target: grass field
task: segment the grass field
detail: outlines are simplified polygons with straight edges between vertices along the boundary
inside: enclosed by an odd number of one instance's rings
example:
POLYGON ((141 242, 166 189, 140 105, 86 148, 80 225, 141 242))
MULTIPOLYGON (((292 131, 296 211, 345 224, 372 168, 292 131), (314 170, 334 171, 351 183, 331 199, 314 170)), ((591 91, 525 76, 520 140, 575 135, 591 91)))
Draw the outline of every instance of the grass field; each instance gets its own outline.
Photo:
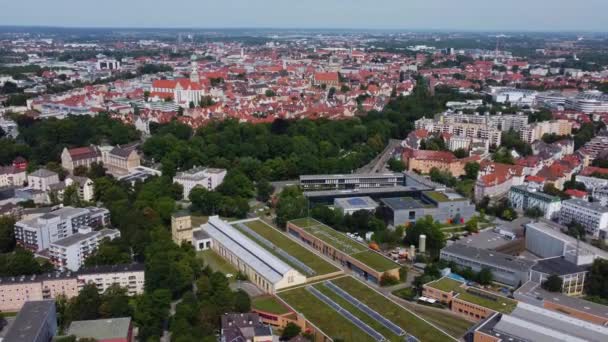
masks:
POLYGON ((339 232, 328 226, 311 218, 301 218, 289 222, 301 228, 308 233, 324 241, 336 249, 341 251, 349 255, 367 265, 378 272, 382 272, 401 267, 397 263, 371 250, 365 245, 354 240, 343 233, 339 232))
MULTIPOLYGON (((386 318, 399 326, 409 334, 416 336, 421 341, 437 342, 446 341, 452 341, 451 337, 442 332, 404 308, 352 277, 348 276, 332 280, 332 282, 386 318)), ((292 290, 282 291, 278 295, 297 311, 301 313, 310 321, 330 337, 340 337, 347 341, 369 341, 370 336, 346 320, 327 305, 308 292, 303 286, 292 290)), ((399 337, 378 322, 331 291, 321 283, 313 285, 320 291, 391 341, 403 341, 403 337, 399 337)))
POLYGON ((508 298, 497 295, 477 289, 473 289, 470 291, 460 286, 464 283, 448 278, 443 278, 428 284, 428 286, 438 289, 444 292, 454 291, 458 294, 456 298, 491 309, 492 310, 503 313, 509 313, 513 311, 517 305, 517 302, 508 298), (476 293, 477 292, 483 294, 483 296, 476 293))
POLYGON ((412 311, 445 331, 455 338, 460 339, 465 334, 468 329, 474 325, 474 323, 454 316, 455 315, 446 314, 440 311, 439 311, 419 305, 411 304, 406 307, 412 311))
POLYGON ((287 313, 291 311, 283 304, 279 300, 272 296, 259 296, 261 297, 256 297, 252 299, 251 305, 253 309, 257 309, 263 311, 279 315, 287 313))
MULTIPOLYGON (((309 267, 316 272, 315 276, 336 272, 340 270, 340 269, 316 255, 311 251, 292 240, 283 233, 260 220, 245 222, 243 224, 264 238, 268 240, 283 250, 309 267)), ((288 264, 290 264, 290 262, 271 250, 267 249, 272 253, 288 264)), ((250 236, 245 232, 238 230, 253 240, 256 241, 254 237, 250 236)), ((261 247, 266 248, 264 244, 258 243, 261 247)), ((297 269, 298 269, 298 265, 290 265, 297 269)), ((235 224, 235 228, 239 228, 235 224)))
POLYGON ((232 282, 238 272, 236 268, 222 258, 213 250, 210 249, 208 250, 198 252, 198 256, 202 258, 205 264, 209 266, 213 271, 224 273, 226 275, 230 274, 233 276, 229 278, 232 282))
POLYGON ((355 297, 360 301, 401 327, 408 333, 414 335, 421 341, 429 342, 450 341, 450 337, 432 326, 404 308, 373 290, 366 285, 351 277, 345 277, 333 280, 333 283, 355 297))

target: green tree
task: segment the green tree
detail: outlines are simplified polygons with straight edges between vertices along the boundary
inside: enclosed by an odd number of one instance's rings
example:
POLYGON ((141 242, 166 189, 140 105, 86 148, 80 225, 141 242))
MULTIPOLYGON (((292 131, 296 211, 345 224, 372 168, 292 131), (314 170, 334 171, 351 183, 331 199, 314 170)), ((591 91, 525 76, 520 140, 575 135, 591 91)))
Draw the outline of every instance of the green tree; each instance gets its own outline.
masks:
POLYGON ((82 288, 77 296, 70 301, 67 310, 68 321, 83 320, 91 320, 99 318, 99 310, 101 303, 101 297, 95 284, 87 284, 82 288))
POLYGON ((99 308, 99 316, 102 318, 107 318, 130 317, 133 315, 133 310, 129 304, 130 300, 127 289, 115 284, 106 289, 106 290, 101 297, 101 302, 99 308))
POLYGON ((493 279, 493 275, 490 269, 485 267, 480 270, 480 271, 477 276, 477 281, 482 285, 488 285, 492 283, 493 279))
POLYGON ((274 191, 274 187, 267 180, 263 179, 256 183, 257 193, 257 199, 262 202, 267 202, 270 198, 274 191))
POLYGON ((438 257, 440 249, 445 246, 445 236, 441 230, 441 226, 431 216, 427 216, 416 221, 413 226, 409 227, 406 234, 405 241, 406 245, 413 245, 418 246, 420 235, 426 235, 426 247, 430 254, 438 257))
POLYGON ((586 291, 589 296, 595 296, 604 300, 608 300, 608 288, 606 285, 608 282, 608 260, 597 258, 599 259, 595 259, 589 270, 589 274, 586 283, 586 291))
POLYGON ((296 186, 284 188, 278 198, 276 212, 276 218, 277 224, 281 227, 285 227, 288 220, 304 217, 306 214, 307 202, 300 190, 296 186))
POLYGON ((289 322, 285 327, 282 332, 281 336, 281 340, 286 341, 288 341, 297 336, 301 333, 301 328, 296 324, 292 322, 289 322))
POLYGON ((403 162, 394 158, 392 158, 387 162, 389 170, 393 171, 394 172, 401 172, 405 170, 405 166, 403 162))
POLYGON ((544 213, 543 212, 540 208, 535 206, 536 207, 529 208, 525 210, 524 215, 527 217, 536 219, 537 218, 543 217, 544 213))
POLYGON ((239 289, 239 290, 235 292, 234 299, 234 311, 237 312, 245 313, 251 311, 251 302, 250 298, 248 294, 242 290, 239 289))
POLYGON ((465 177, 469 179, 475 180, 477 179, 480 168, 480 164, 476 162, 469 162, 465 164, 465 177))
POLYGON ((0 253, 7 253, 12 252, 15 248, 16 243, 14 233, 14 226, 16 221, 13 217, 3 216, 0 219, 0 253))
POLYGON ((542 288, 548 291, 553 292, 561 292, 562 288, 562 280, 558 275, 552 274, 541 284, 542 288))

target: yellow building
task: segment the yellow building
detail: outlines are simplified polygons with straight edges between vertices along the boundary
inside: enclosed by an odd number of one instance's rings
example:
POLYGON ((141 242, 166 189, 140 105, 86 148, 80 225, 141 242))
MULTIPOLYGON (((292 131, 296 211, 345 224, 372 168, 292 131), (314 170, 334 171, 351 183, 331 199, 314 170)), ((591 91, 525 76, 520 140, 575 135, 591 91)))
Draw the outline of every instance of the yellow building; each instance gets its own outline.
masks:
POLYGON ((171 220, 172 239, 176 244, 181 245, 185 241, 191 244, 193 237, 193 231, 191 215, 188 212, 182 211, 172 215, 171 220))

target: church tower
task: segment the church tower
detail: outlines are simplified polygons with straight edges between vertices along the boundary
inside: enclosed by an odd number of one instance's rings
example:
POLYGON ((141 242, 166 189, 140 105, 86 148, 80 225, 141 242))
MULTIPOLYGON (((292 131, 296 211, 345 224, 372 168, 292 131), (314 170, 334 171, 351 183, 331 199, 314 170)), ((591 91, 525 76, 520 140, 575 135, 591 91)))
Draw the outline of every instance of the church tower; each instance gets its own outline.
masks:
POLYGON ((198 64, 194 59, 191 63, 192 67, 192 70, 190 76, 190 81, 194 83, 200 83, 200 80, 198 70, 198 64))

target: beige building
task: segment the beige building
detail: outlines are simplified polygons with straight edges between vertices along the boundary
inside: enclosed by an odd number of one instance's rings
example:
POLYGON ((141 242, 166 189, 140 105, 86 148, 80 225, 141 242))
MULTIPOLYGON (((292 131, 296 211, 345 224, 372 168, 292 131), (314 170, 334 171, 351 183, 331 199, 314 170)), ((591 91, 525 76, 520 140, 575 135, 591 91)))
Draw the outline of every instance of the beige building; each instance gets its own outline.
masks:
POLYGON ((190 214, 186 212, 179 212, 172 215, 171 220, 172 239, 176 244, 181 245, 185 241, 192 244, 193 237, 193 233, 192 220, 190 214))
POLYGON ((91 146, 70 149, 64 148, 64 149, 61 155, 62 167, 69 171, 71 173, 73 173, 74 169, 80 166, 89 167, 93 163, 98 163, 102 161, 101 156, 99 149, 95 146, 91 145, 91 146))
POLYGON ((529 125, 520 130, 520 138, 527 143, 531 143, 535 141, 540 140, 544 134, 554 134, 562 136, 566 135, 570 135, 572 131, 572 123, 566 120, 554 120, 552 121, 537 122, 529 125))
POLYGON ((128 289, 129 295, 143 294, 145 278, 144 267, 143 263, 126 265, 102 266, 85 269, 78 272, 61 272, 38 275, 10 277, 0 278, 0 311, 7 312, 19 311, 26 301, 52 299, 62 295, 69 299, 76 296, 86 283, 94 283, 102 294, 112 284, 117 284, 128 289))
POLYGON ((141 160, 136 148, 138 144, 132 144, 130 145, 111 147, 113 146, 106 146, 100 147, 100 149, 104 166, 109 173, 115 176, 122 176, 128 174, 141 165, 141 160))

